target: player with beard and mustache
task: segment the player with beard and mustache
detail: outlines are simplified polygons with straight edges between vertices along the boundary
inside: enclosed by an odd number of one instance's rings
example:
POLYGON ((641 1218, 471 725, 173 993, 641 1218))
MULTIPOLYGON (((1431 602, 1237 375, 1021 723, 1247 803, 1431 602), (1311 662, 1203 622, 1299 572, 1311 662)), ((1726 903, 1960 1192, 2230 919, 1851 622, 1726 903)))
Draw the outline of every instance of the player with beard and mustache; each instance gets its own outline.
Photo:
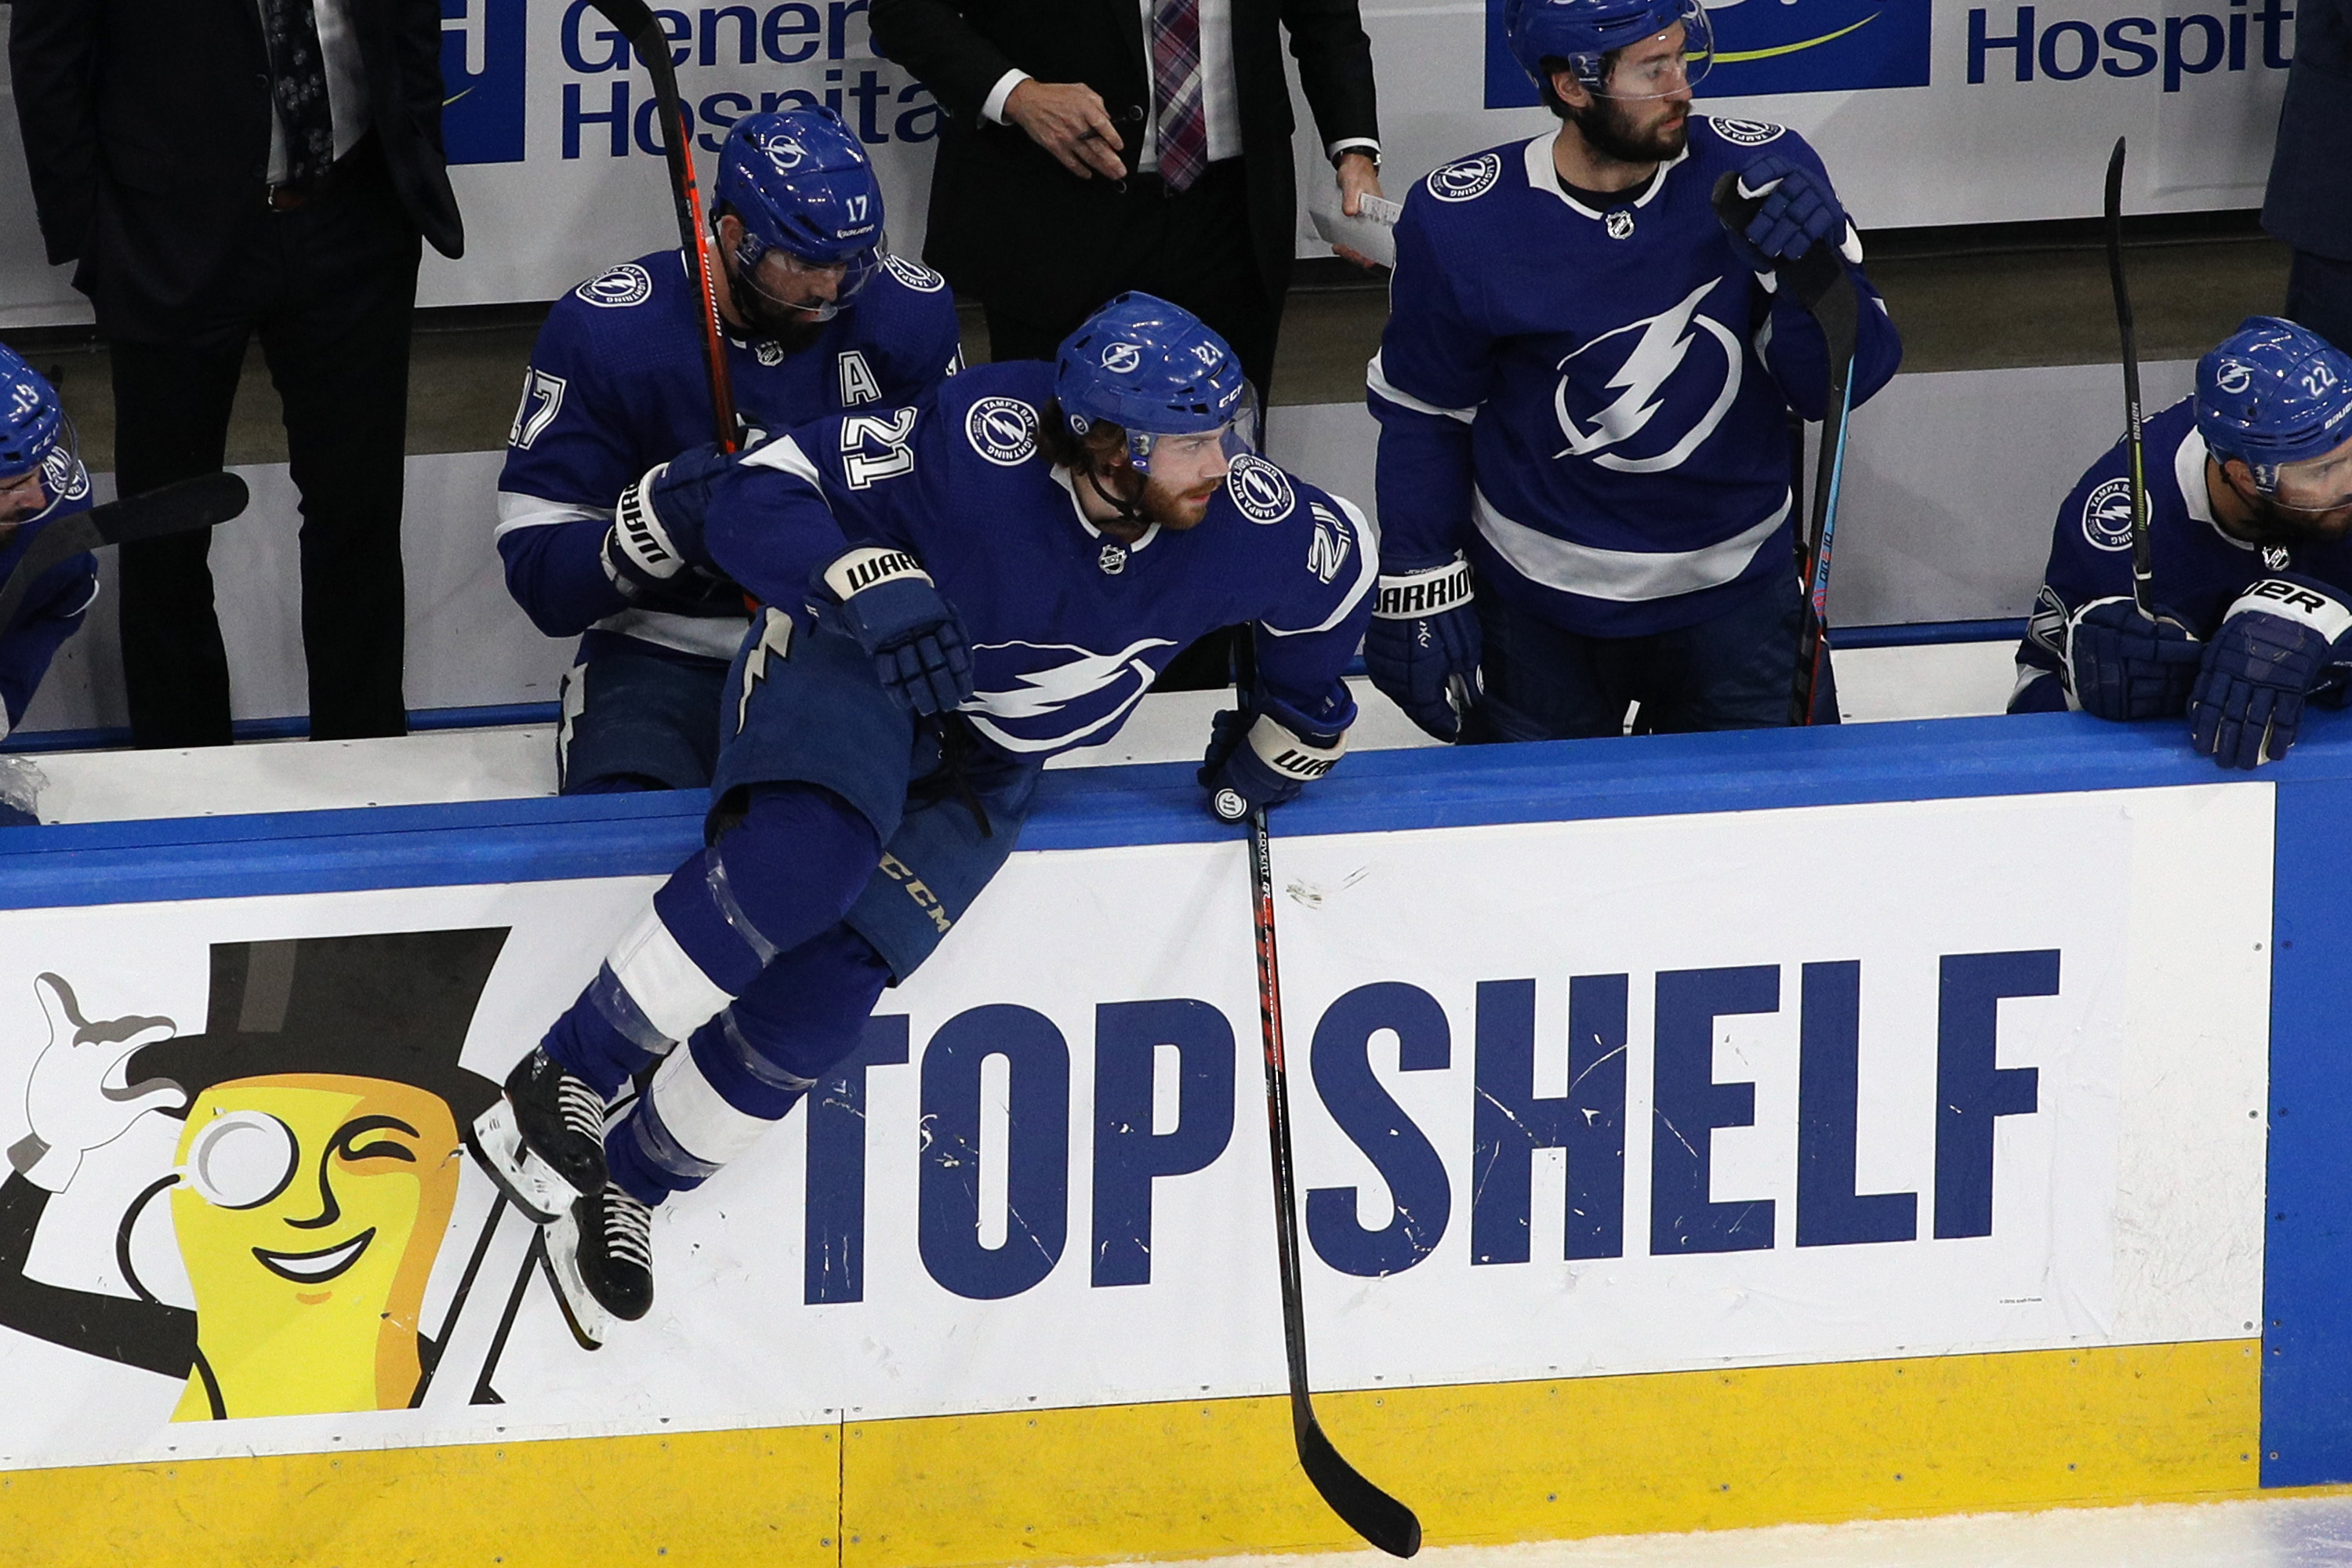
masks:
POLYGON ((2294 741, 2305 700, 2342 706, 2352 671, 2352 356, 2294 321, 2255 316, 2199 362, 2194 394, 2147 419, 2142 429, 2157 621, 2142 616, 2133 599, 2130 456, 2120 441, 2091 466, 2061 508, 2043 584, 2017 657, 2019 679, 2007 708, 2013 714, 2076 708, 2108 720, 2189 719, 2191 747, 2225 766, 2250 768, 2283 755, 2294 741))
MULTIPOLYGON (((745 598, 736 585, 700 571, 656 585, 617 566, 614 498, 656 465, 710 440, 715 420, 701 351, 701 304, 678 250, 663 250, 613 268, 555 303, 534 347, 500 479, 498 542, 510 591, 542 632, 582 640, 563 688, 556 763, 565 794, 703 786, 718 752, 718 694, 746 624, 745 598)), ((712 193, 720 313, 739 420, 748 437, 849 409, 911 401, 960 366, 959 332, 951 297, 938 274, 887 253, 881 191, 857 137, 829 110, 751 115, 734 124, 721 150, 712 193)))
POLYGON ((961 921, 1013 848, 1047 757, 1110 740, 1178 650, 1214 626, 1250 626, 1257 635, 1255 683, 1239 709, 1217 715, 1198 779, 1221 820, 1286 802, 1339 762, 1356 705, 1343 677, 1370 616, 1378 537, 1360 510, 1256 455, 1255 399, 1230 345, 1187 310, 1144 294, 1117 297, 1062 343, 1056 360, 975 366, 910 405, 824 418, 729 458, 708 447, 679 457, 622 497, 632 569, 658 584, 693 565, 739 582, 768 606, 736 661, 724 698, 707 849, 680 867, 472 1131, 474 1146, 511 1196, 549 1223, 548 1254, 574 1328, 595 1339, 601 1318, 639 1319, 652 1303, 651 1211, 742 1153, 853 1048, 885 984, 908 977, 961 921), (649 1067, 650 1085, 606 1132, 599 1128, 607 1103, 649 1067))
MULTIPOLYGON (((1820 325, 1777 284, 1773 265, 1824 246, 1839 254, 1863 300, 1853 382, 1858 405, 1893 376, 1901 349, 1820 159, 1799 135, 1775 124, 1692 115, 1692 90, 1713 59, 1711 29, 1700 0, 1508 0, 1504 18, 1511 50, 1560 123, 1555 131, 1440 167, 1412 191, 1398 226, 1391 315, 1368 375, 1368 401, 1381 427, 1377 483, 1388 573, 1364 655, 1373 681, 1424 730, 1443 740, 1469 742, 1619 735, 1629 724, 1661 733, 1788 723, 1803 601, 1793 563, 1789 417, 1822 417, 1830 377, 1820 325), (1727 232, 1710 204, 1716 182, 1728 173, 1765 199, 1744 232, 1727 232)), ((1836 720, 1833 686, 1818 685, 1815 721, 1836 720)))

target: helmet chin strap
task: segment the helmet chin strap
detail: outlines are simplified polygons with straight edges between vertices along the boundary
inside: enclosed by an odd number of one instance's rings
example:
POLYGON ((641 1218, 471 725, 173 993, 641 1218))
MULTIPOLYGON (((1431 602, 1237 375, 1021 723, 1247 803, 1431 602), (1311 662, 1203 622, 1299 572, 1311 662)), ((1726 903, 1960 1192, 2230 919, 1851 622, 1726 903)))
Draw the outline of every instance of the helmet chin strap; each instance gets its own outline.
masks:
POLYGON ((1088 485, 1104 503, 1111 507, 1118 519, 1130 525, 1144 528, 1150 526, 1149 518, 1139 504, 1140 489, 1136 500, 1119 497, 1105 488, 1090 463, 1085 470, 1085 478, 1088 485))

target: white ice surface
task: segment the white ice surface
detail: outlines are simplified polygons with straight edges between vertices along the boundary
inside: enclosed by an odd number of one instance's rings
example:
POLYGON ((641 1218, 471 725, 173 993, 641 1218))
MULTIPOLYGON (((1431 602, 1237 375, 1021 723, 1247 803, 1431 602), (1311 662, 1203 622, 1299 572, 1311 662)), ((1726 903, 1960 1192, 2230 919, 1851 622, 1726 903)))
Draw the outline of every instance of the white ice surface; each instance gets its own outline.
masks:
MULTIPOLYGON (((2197 1504, 2154 1505, 1700 1532, 1494 1547, 1431 1547, 1414 1560, 1426 1568, 2339 1568, 2352 1562, 2352 1496, 2338 1495, 2197 1504)), ((1251 1556, 1216 1560, 1213 1568, 1377 1568, 1394 1560, 1369 1551, 1307 1557, 1251 1556)))
MULTIPOLYGON (((552 725, 423 732, 400 739, 329 742, 278 742, 187 751, 51 752, 33 758, 48 781, 38 813, 47 822, 87 822, 530 797, 555 793, 552 725)), ((1850 650, 1835 658, 1842 709, 1848 722, 2000 712, 2010 689, 2011 645, 2004 642, 1850 650)), ((1213 713, 1231 694, 1204 691, 1150 695, 1110 743, 1066 754, 1049 766, 1089 766, 1192 760, 1198 756, 1213 713)), ((1361 679, 1354 682, 1362 714, 1349 738, 1352 750, 1381 750, 1434 744, 1361 679)))

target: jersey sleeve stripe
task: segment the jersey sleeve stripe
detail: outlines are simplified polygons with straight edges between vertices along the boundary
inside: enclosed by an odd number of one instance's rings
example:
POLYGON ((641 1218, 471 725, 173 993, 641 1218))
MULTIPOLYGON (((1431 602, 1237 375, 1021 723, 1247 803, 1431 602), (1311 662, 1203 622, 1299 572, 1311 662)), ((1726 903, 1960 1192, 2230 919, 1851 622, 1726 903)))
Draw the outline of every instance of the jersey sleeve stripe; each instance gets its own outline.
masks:
POLYGON ((1547 535, 1510 519, 1496 510, 1483 491, 1474 489, 1472 516, 1481 535, 1519 574, 1542 586, 1588 598, 1637 604, 1691 594, 1733 582, 1741 576, 1760 547, 1768 543, 1790 513, 1791 498, 1785 490, 1779 507, 1762 521, 1730 538, 1688 552, 1626 552, 1585 545, 1547 535))
POLYGON ((614 509, 591 507, 579 503, 559 501, 519 492, 500 490, 498 495, 499 519, 493 538, 503 538, 507 533, 520 529, 558 525, 581 521, 611 521, 614 509))
POLYGON ((1381 354, 1376 353, 1367 365, 1367 387, 1372 395, 1402 408, 1429 416, 1450 418, 1467 424, 1475 420, 1477 407, 1457 408, 1442 407, 1415 397, 1393 385, 1386 376, 1381 354))
POLYGON ((820 485, 820 472, 791 436, 783 436, 770 440, 754 448, 740 459, 742 466, 772 469, 801 479, 814 488, 820 485))

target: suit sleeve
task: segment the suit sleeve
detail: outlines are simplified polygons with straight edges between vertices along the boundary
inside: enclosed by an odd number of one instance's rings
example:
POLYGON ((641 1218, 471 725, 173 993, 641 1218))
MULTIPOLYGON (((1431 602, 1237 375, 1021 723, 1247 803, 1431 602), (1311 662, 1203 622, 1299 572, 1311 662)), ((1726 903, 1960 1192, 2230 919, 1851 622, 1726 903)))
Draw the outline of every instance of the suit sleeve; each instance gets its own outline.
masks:
POLYGON ((415 125, 437 161, 446 161, 442 124, 444 85, 441 68, 443 34, 441 0, 400 0, 394 13, 401 94, 415 125))
POLYGON ((1358 0, 1286 0, 1280 11, 1319 139, 1324 146, 1347 139, 1379 139, 1376 85, 1370 41, 1361 26, 1358 0))
POLYGON ((873 0, 868 17, 876 47, 882 55, 907 68, 953 118, 967 125, 978 124, 982 107, 993 86, 1016 64, 968 21, 961 6, 950 0, 873 0))
POLYGON ((1368 369, 1368 405, 1381 426, 1375 479, 1387 557, 1393 571, 1443 563, 1460 547, 1469 532, 1473 479, 1471 433, 1477 408, 1486 400, 1491 372, 1491 338, 1460 298, 1459 280, 1446 266, 1427 230, 1425 200, 1415 191, 1397 228, 1398 261, 1391 283, 1391 310, 1378 353, 1368 369))
POLYGON ((17 0, 11 9, 9 45, 14 97, 37 216, 49 262, 54 266, 79 259, 92 220, 99 172, 95 77, 100 33, 100 7, 91 0, 17 0))

